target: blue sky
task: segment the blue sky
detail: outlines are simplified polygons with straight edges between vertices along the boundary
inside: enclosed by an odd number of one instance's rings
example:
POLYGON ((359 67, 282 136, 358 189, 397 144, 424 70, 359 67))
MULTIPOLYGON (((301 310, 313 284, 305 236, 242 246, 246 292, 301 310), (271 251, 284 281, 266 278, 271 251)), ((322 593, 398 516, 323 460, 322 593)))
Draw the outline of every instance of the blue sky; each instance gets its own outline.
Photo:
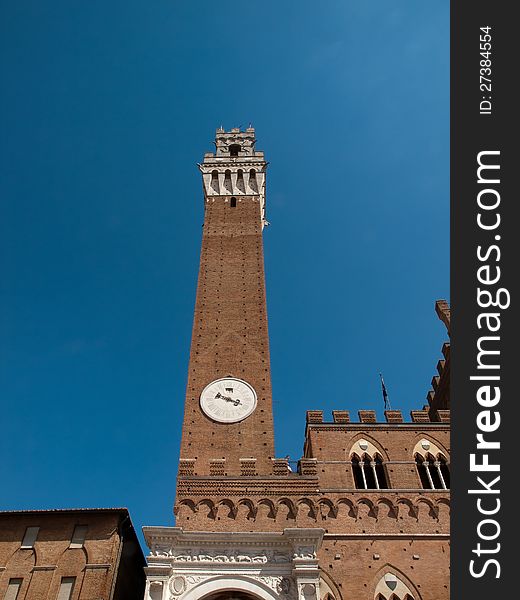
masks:
POLYGON ((202 186, 196 164, 211 149, 215 127, 256 126, 258 144, 269 160, 267 216, 271 224, 264 234, 277 456, 301 456, 306 409, 349 409, 354 417, 360 408, 374 408, 384 417, 378 372, 383 371, 393 408, 422 408, 447 333, 434 312, 434 301, 449 294, 449 3, 396 1, 265 2, 91 1, 26 1, 0 4, 0 125, 0 269, 0 387, 2 412, 0 509, 128 506, 136 526, 173 524, 172 510, 203 215, 202 186))

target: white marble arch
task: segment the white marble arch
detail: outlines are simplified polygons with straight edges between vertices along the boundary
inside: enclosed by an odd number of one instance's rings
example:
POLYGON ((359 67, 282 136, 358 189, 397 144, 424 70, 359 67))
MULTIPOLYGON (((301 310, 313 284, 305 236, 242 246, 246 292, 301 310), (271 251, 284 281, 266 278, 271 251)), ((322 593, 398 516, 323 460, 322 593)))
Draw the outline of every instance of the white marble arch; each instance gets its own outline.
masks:
POLYGON ((205 581, 193 587, 182 596, 182 600, 200 600, 213 594, 229 591, 243 592, 254 596, 262 600, 279 600, 279 595, 277 594, 264 583, 242 575, 236 575, 231 577, 227 576, 218 576, 205 581))

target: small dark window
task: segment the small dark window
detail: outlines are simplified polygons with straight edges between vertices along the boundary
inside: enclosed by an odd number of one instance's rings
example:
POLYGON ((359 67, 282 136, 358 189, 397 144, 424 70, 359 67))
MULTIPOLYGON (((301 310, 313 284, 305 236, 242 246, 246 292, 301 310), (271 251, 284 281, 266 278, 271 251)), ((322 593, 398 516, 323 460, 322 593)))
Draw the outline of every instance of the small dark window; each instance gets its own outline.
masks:
POLYGON ((231 208, 237 207, 236 206, 236 202, 237 202, 235 197, 232 197, 230 201, 230 204, 231 208))
POLYGON ((236 144, 233 144, 229 146, 230 157, 238 157, 239 153, 241 149, 240 145, 236 144))

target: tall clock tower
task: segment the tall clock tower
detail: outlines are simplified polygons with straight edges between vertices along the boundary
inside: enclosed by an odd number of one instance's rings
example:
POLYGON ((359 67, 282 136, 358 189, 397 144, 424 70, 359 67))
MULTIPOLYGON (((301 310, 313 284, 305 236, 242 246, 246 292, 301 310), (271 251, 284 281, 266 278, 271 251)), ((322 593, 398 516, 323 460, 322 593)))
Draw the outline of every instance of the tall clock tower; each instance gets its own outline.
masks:
POLYGON ((274 440, 262 234, 265 224, 265 192, 267 164, 263 153, 255 149, 255 130, 251 127, 243 131, 236 129, 226 132, 221 128, 216 131, 215 152, 205 154, 203 162, 199 166, 203 180, 204 220, 199 274, 193 327, 180 456, 183 466, 192 462, 194 475, 209 475, 210 463, 225 475, 240 474, 241 462, 254 460, 254 470, 259 473, 271 473, 274 453, 274 440))
MULTIPOLYGON (((321 410, 307 410, 303 454, 291 467, 287 458, 275 458, 262 236, 265 226, 266 166, 263 153, 255 149, 255 129, 216 130, 215 152, 205 154, 199 167, 203 180, 204 224, 184 413, 184 418, 174 511, 176 526, 142 528, 151 553, 147 556, 145 600, 449 600, 449 344, 445 344, 428 397, 429 407, 411 411, 411 421, 405 422, 400 410, 384 410, 385 421, 378 421, 375 409, 359 410, 357 422, 351 419, 344 397, 328 421, 321 410)), ((442 302, 438 311, 449 329, 449 307, 442 302)))

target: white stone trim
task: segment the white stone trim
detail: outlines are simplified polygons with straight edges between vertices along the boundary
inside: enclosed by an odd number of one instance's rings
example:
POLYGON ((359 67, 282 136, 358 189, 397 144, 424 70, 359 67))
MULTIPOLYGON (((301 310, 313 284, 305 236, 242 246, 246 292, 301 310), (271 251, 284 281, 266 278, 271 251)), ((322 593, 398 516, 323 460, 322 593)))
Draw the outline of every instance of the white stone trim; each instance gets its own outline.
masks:
POLYGON ((324 533, 324 529, 306 528, 287 528, 278 533, 264 532, 209 532, 185 531, 179 527, 144 527, 143 531, 150 550, 145 570, 147 577, 145 600, 196 600, 218 591, 233 590, 248 592, 263 600, 319 600, 319 572, 317 555, 324 533))

